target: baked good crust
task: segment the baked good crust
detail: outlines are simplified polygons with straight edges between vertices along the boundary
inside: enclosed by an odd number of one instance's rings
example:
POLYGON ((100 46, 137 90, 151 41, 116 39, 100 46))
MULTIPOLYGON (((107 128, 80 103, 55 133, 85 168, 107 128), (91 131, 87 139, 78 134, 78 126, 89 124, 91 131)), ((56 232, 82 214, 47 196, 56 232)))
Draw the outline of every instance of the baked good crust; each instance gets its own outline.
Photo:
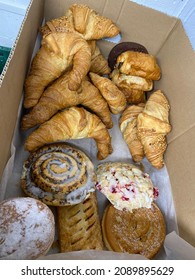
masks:
POLYGON ((55 143, 47 145, 32 153, 24 163, 21 179, 21 186, 26 195, 40 200, 48 205, 55 206, 61 206, 79 203, 87 196, 89 192, 93 192, 95 189, 96 176, 94 170, 94 166, 90 159, 79 149, 65 143, 55 143))
POLYGON ((151 259, 157 254, 163 244, 165 238, 166 232, 166 228, 164 218, 161 211, 155 203, 153 203, 151 209, 145 208, 141 208, 133 210, 133 212, 123 211, 116 209, 112 204, 108 205, 104 212, 102 223, 102 231, 104 243, 108 250, 119 252, 126 252, 132 254, 140 254, 145 256, 146 258, 151 259))
POLYGON ((60 207, 57 208, 58 226, 58 236, 60 248, 61 252, 73 251, 94 249, 95 250, 103 250, 103 244, 99 216, 98 214, 97 201, 95 193, 91 193, 87 199, 80 203, 75 205, 60 207))
POLYGON ((54 217, 52 212, 47 205, 35 199, 27 197, 17 197, 2 201, 0 204, 0 259, 27 260, 36 259, 46 254, 50 248, 54 240, 55 230, 55 226, 54 217))

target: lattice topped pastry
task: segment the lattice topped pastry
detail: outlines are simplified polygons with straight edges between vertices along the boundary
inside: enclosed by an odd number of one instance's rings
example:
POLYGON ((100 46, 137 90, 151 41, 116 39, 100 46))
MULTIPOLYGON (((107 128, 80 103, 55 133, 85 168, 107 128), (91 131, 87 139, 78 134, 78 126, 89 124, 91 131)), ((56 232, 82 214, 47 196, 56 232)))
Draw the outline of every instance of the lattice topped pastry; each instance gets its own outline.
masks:
POLYGON ((80 203, 76 205, 72 205, 63 207, 57 207, 58 221, 58 236, 60 248, 61 252, 73 251, 94 249, 95 250, 99 250, 103 249, 103 243, 102 239, 100 222, 98 214, 97 203, 96 197, 93 191, 87 199, 80 203))
POLYGON ((150 259, 153 258, 160 249, 164 241, 166 233, 165 221, 161 211, 155 203, 153 203, 150 209, 142 207, 138 209, 134 209, 133 212, 119 210, 110 205, 105 210, 102 222, 103 239, 107 248, 114 251, 119 252, 126 252, 132 254, 140 254, 150 259))
POLYGON ((55 143, 43 147, 30 155, 28 159, 24 162, 21 183, 22 188, 27 195, 38 199, 49 205, 58 206, 73 204, 79 203, 84 200, 89 193, 94 191, 94 186, 96 178, 94 171, 94 167, 90 159, 80 150, 64 143, 55 143))

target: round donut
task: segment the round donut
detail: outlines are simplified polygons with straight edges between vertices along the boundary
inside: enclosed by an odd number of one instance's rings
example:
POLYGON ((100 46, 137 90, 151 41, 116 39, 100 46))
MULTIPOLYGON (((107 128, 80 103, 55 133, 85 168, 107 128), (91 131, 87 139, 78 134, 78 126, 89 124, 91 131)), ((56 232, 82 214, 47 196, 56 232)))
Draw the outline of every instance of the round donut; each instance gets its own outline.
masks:
POLYGON ((118 252, 126 252, 132 254, 140 254, 144 256, 149 259, 152 259, 157 253, 160 249, 163 244, 166 234, 166 230, 164 218, 160 210, 156 204, 152 202, 152 206, 150 209, 142 207, 138 209, 134 209, 133 212, 126 211, 122 211, 117 209, 111 204, 105 209, 102 221, 102 227, 103 239, 106 247, 110 250, 118 252))
POLYGON ((32 198, 26 197, 19 197, 2 201, 0 204, 0 259, 15 259, 26 260, 35 259, 46 254, 50 248, 54 240, 55 229, 54 216, 52 212, 48 206, 37 200, 32 198))
POLYGON ((48 205, 55 206, 60 206, 76 204, 82 202, 90 192, 94 191, 95 182, 96 178, 93 164, 89 158, 80 150, 64 143, 54 143, 45 146, 30 154, 28 158, 24 163, 21 179, 21 186, 24 192, 29 196, 40 200, 48 205))

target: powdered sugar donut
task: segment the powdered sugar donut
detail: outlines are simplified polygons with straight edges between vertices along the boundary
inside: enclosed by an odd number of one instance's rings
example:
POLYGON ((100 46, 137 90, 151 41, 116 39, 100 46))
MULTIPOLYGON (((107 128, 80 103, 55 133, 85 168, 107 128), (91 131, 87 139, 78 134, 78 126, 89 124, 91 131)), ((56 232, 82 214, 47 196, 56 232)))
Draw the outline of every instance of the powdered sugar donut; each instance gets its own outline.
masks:
POLYGON ((22 197, 20 198, 14 198, 6 200, 0 203, 0 259, 36 259, 41 256, 45 255, 51 246, 54 240, 55 227, 54 222, 54 217, 52 212, 48 206, 37 200, 33 198, 22 197))

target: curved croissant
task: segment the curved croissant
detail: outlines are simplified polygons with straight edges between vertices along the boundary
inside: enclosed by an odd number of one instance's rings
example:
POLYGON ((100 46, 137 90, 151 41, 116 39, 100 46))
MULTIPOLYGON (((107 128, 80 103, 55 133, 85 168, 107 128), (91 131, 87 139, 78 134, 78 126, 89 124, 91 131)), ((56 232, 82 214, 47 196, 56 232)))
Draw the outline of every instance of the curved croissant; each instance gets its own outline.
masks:
POLYGON ((97 45, 95 40, 90 40, 92 41, 88 41, 89 47, 90 45, 92 55, 91 60, 91 66, 89 71, 100 75, 104 75, 109 74, 111 70, 108 64, 108 62, 103 56, 100 51, 99 47, 97 45))
POLYGON ((29 113, 23 116, 21 126, 23 130, 28 129, 38 124, 41 124, 48 120, 55 114, 59 111, 69 107, 78 105, 82 105, 86 107, 95 113, 100 118, 107 128, 111 128, 113 125, 108 105, 100 93, 98 89, 85 79, 81 84, 81 86, 78 91, 73 91, 69 90, 68 86, 69 78, 69 72, 67 72, 59 78, 46 89, 39 100, 39 101, 32 109, 29 113))
POLYGON ((117 114, 122 112, 125 109, 126 105, 126 100, 125 96, 117 87, 111 80, 105 77, 102 77, 97 74, 90 72, 89 75, 93 83, 100 91, 105 100, 107 101, 111 111, 113 114, 117 114))
POLYGON ((164 163, 163 158, 165 151, 167 147, 166 136, 171 130, 171 126, 169 123, 169 109, 170 109, 168 101, 163 93, 159 90, 151 94, 151 95, 145 105, 143 112, 138 115, 137 120, 137 134, 144 148, 144 152, 146 156, 149 161, 154 167, 159 169, 163 167, 164 163))
POLYGON ((85 77, 89 70, 91 62, 91 51, 89 46, 86 41, 76 34, 66 32, 68 33, 52 33, 44 37, 42 41, 42 45, 40 49, 34 58, 31 67, 30 72, 25 82, 25 90, 24 107, 28 108, 32 107, 36 105, 44 90, 46 86, 47 86, 56 79, 67 69, 72 66, 69 83, 68 85, 70 90, 77 90, 80 85, 83 78, 85 77))
POLYGON ((74 25, 74 29, 78 32, 87 40, 96 40, 101 39, 105 37, 113 37, 119 34, 120 31, 118 27, 109 19, 105 17, 98 14, 97 12, 85 5, 77 4, 73 4, 68 10, 66 14, 66 15, 70 21, 74 25))
POLYGON ((127 144, 130 151, 132 157, 135 162, 140 162, 144 157, 144 151, 143 146, 138 138, 137 133, 137 118, 139 114, 143 111, 145 104, 142 103, 138 105, 134 105, 127 107, 125 111, 123 112, 119 121, 119 125, 124 139, 127 144))
POLYGON ((25 145, 25 149, 31 152, 36 150, 40 147, 44 146, 45 144, 59 141, 63 141, 69 139, 93 138, 96 142, 98 150, 97 157, 100 160, 105 158, 112 152, 111 139, 107 129, 100 119, 96 115, 92 114, 83 108, 72 107, 70 108, 58 113, 54 116, 48 121, 43 124, 37 129, 30 134, 26 140, 25 145))

